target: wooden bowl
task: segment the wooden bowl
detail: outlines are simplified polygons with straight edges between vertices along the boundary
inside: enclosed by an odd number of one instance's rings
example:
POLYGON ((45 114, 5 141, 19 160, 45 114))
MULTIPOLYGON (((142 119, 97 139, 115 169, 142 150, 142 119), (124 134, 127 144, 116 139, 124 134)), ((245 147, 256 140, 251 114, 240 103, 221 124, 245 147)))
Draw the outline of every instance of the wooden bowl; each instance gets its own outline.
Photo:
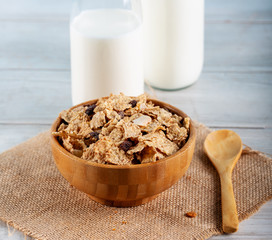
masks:
MULTIPOLYGON (((191 120, 189 137, 185 145, 178 151, 170 156, 152 163, 124 166, 99 164, 87 161, 73 155, 64 148, 52 134, 51 139, 51 143, 53 156, 58 169, 64 178, 72 185, 81 191, 87 193, 92 200, 106 205, 122 207, 135 206, 145 203, 158 196, 158 194, 169 188, 183 176, 188 168, 192 159, 196 138, 195 129, 191 120)), ((171 112, 186 118, 188 116, 180 110, 166 103, 157 100, 149 99, 156 105, 169 109, 171 112)), ((51 132, 56 131, 61 121, 59 116, 52 125, 51 132)), ((98 100, 92 100, 73 107, 74 108, 81 105, 94 103, 98 100)))

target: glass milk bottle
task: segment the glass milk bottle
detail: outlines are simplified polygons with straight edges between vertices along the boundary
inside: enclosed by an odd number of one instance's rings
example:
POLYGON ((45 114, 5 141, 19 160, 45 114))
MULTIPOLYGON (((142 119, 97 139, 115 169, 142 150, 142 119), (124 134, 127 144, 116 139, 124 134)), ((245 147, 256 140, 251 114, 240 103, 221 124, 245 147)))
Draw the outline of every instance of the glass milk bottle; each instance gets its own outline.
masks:
POLYGON ((127 95, 134 96, 144 93, 143 59, 142 38, 141 4, 140 0, 76 0, 72 10, 70 25, 71 67, 72 89, 73 105, 89 100, 109 95, 111 93, 118 94, 122 92, 127 95))
POLYGON ((146 82, 157 88, 169 90, 177 89, 186 87, 194 83, 198 78, 201 72, 203 63, 204 26, 204 0, 142 0, 144 31, 144 72, 146 82))

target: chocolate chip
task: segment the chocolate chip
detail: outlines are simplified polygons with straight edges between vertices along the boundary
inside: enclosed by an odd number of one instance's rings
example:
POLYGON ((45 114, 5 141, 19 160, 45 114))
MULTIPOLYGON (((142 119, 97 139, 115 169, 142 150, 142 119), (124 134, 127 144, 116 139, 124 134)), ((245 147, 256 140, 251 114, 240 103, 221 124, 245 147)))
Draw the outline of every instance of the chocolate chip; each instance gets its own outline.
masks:
POLYGON ((135 158, 131 161, 133 162, 131 163, 136 165, 137 164, 141 164, 140 160, 139 160, 136 158, 135 158))
POLYGON ((61 145, 63 145, 63 141, 61 137, 57 137, 58 141, 61 145))
POLYGON ((128 103, 131 104, 132 108, 133 108, 137 105, 137 101, 135 100, 133 100, 128 103))
POLYGON ((124 117, 124 112, 122 111, 118 111, 120 112, 117 112, 120 116, 122 120, 124 117))
POLYGON ((85 113, 89 116, 93 114, 94 112, 95 107, 96 109, 96 104, 91 104, 93 105, 88 105, 86 110, 85 113))
POLYGON ((97 132, 91 132, 90 134, 90 138, 91 138, 95 141, 99 140, 99 133, 97 132))
POLYGON ((68 122, 63 119, 62 118, 60 124, 62 124, 62 123, 66 125, 68 125, 68 122))
POLYGON ((87 136, 84 140, 85 145, 86 145, 88 148, 90 144, 94 143, 99 140, 99 133, 97 132, 91 132, 88 137, 87 136))
POLYGON ((128 139, 129 140, 126 140, 119 145, 119 148, 125 151, 126 153, 129 149, 133 144, 133 142, 132 141, 128 139))

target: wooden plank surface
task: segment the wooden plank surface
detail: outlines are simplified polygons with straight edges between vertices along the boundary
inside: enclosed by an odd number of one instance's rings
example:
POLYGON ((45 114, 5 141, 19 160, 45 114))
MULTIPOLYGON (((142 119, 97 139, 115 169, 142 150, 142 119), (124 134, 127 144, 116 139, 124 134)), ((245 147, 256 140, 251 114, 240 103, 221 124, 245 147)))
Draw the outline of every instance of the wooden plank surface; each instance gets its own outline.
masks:
MULTIPOLYGON (((272 126, 272 111, 267 111, 272 108, 272 103, 271 98, 272 88, 271 73, 224 73, 204 72, 197 83, 190 87, 182 90, 174 91, 164 91, 156 90, 156 96, 160 99, 178 107, 188 113, 192 118, 209 126, 222 127, 271 128, 272 126)), ((0 96, 0 105, 4 112, 0 116, 0 123, 25 124, 36 123, 50 124, 61 110, 65 109, 71 106, 70 83, 70 73, 66 71, 11 71, 0 70, 0 89, 5 89, 0 96), (9 110, 16 105, 16 111, 9 110)), ((146 90, 152 94, 147 86, 146 90)))
MULTIPOLYGON (((252 21, 264 22, 271 21, 272 17, 272 4, 271 0, 205 0, 205 18, 206 22, 223 21, 247 22, 252 21)), ((34 0, 9 0, 8 3, 4 0, 0 0, 0 20, 30 20, 36 21, 38 20, 53 21, 57 20, 62 21, 68 21, 72 2, 72 0, 47 0, 46 2, 34 0)))
MULTIPOLYGON (((272 26, 272 0, 206 0, 205 7, 205 63, 202 75, 197 83, 189 88, 177 91, 166 91, 155 90, 155 94, 158 98, 182 109, 194 119, 215 129, 222 128, 229 128, 235 130, 242 138, 243 142, 257 150, 272 154, 272 26)), ((29 0, 0 0, 0 148, 1 152, 20 143, 42 131, 49 129, 51 123, 60 111, 71 106, 70 85, 69 18, 72 0, 49 0, 45 1, 29 0)), ((239 231, 235 234, 226 236, 215 236, 210 239, 271 239, 272 233, 272 201, 262 207, 260 211, 249 219, 241 223, 239 231)), ((24 235, 17 231, 8 238, 8 229, 5 224, 0 222, 0 240, 24 240, 24 235)), ((148 87, 145 89, 151 93, 148 87)))
MULTIPOLYGON (((16 70, 20 69, 37 70, 64 70, 69 71, 70 67, 69 30, 69 21, 48 21, 0 20, 0 34, 1 38, 0 53, 0 69, 9 69, 16 70), (14 51, 14 46, 16 46, 16 51, 14 51), (47 31, 40 31, 44 29, 47 31)), ((271 24, 248 23, 246 24, 228 23, 221 22, 217 23, 207 23, 205 29, 205 65, 204 72, 209 71, 221 72, 232 71, 259 71, 272 71, 272 62, 271 58, 272 52, 272 37, 271 24)))
POLYGON ((229 1, 221 0, 205 0, 206 12, 206 21, 210 23, 215 22, 223 21, 227 23, 230 22, 242 23, 257 22, 262 23, 271 22, 272 18, 272 4, 271 0, 227 0, 229 1))

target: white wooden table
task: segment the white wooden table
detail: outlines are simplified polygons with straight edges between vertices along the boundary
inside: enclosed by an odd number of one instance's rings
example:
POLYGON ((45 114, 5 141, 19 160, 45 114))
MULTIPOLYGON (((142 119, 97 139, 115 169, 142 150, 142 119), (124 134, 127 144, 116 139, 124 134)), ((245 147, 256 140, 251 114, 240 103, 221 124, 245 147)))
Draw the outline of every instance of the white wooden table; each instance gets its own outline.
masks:
MULTIPOLYGON (((155 91, 158 98, 182 109, 194 119, 205 124, 214 129, 223 128, 233 129, 241 136, 244 143, 258 150, 272 154, 272 0, 206 0, 205 51, 205 63, 203 72, 198 82, 189 88, 177 91, 155 91)), ((60 111, 71 106, 70 84, 69 35, 68 29, 71 1, 65 0, 8 0, 0 0, 0 152, 18 144, 44 130, 48 129, 53 120, 60 111)), ((272 239, 272 201, 263 206, 260 211, 249 219, 241 223, 239 231, 233 235, 212 237, 211 239, 272 239)), ((22 233, 15 231, 9 238, 7 225, 0 221, 0 240, 20 240, 25 239, 22 233)))

